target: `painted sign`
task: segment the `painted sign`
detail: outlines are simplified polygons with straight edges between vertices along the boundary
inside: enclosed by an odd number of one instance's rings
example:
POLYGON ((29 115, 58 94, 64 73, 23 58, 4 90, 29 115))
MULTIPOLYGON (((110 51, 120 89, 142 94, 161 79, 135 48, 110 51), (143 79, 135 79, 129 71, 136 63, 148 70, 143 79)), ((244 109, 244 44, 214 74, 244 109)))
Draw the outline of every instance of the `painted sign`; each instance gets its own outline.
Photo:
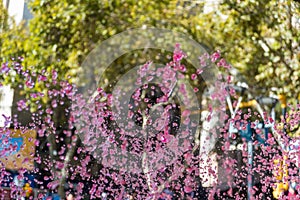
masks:
POLYGON ((15 170, 22 168, 28 169, 29 170, 33 170, 34 166, 34 159, 35 147, 34 143, 36 136, 36 130, 27 130, 23 131, 19 130, 8 129, 1 132, 0 139, 0 160, 6 169, 15 170))

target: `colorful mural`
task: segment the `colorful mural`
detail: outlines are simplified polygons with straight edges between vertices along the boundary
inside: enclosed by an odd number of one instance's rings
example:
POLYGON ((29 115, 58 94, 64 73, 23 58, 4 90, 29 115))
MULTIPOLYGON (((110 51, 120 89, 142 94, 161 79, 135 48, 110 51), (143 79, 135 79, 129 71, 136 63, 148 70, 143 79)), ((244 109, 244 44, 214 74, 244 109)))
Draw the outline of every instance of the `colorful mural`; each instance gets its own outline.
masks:
POLYGON ((0 161, 4 166, 7 169, 13 170, 17 170, 23 168, 30 170, 32 170, 34 166, 34 159, 35 147, 34 143, 36 136, 36 131, 34 130, 28 130, 22 131, 18 129, 19 130, 8 129, 5 133, 0 136, 0 161))

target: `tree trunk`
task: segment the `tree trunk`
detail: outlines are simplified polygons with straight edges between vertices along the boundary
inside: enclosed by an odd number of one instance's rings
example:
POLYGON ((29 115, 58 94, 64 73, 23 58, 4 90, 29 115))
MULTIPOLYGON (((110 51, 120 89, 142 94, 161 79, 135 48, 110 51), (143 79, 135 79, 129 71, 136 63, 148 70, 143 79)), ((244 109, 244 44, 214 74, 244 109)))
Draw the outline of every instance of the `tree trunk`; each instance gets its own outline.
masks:
POLYGON ((63 167, 60 173, 61 173, 60 179, 59 182, 58 193, 63 200, 65 196, 65 185, 67 180, 68 172, 68 167, 71 159, 74 155, 76 148, 77 141, 77 137, 73 140, 75 141, 71 141, 71 146, 68 150, 66 154, 63 167))

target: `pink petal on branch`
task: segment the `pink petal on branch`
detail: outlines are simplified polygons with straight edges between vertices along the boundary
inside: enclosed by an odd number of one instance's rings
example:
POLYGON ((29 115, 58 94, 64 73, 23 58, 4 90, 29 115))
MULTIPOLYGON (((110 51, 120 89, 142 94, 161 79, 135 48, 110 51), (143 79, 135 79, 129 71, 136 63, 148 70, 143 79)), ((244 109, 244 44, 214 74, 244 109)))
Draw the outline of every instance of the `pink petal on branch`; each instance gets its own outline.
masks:
POLYGON ((217 52, 213 53, 211 56, 211 60, 212 62, 216 62, 221 56, 220 52, 218 49, 217 52))

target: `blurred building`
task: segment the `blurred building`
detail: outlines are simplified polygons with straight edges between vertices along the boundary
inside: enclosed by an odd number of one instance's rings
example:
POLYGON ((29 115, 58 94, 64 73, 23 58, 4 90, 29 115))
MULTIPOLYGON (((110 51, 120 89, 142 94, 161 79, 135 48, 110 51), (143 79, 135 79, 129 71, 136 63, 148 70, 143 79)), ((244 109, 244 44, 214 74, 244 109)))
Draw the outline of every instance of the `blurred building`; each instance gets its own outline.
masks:
POLYGON ((7 118, 10 118, 12 114, 12 109, 13 97, 13 93, 14 93, 12 89, 8 86, 3 86, 1 87, 0 88, 0 127, 4 127, 5 124, 9 122, 6 121, 10 119, 7 118))
MULTIPOLYGON (((12 117, 13 114, 16 114, 16 102, 21 99, 20 94, 19 96, 19 91, 15 91, 11 88, 8 86, 3 86, 1 87, 0 88, 0 127, 3 127, 8 120, 7 119, 12 117)), ((2 0, 5 7, 8 11, 8 14, 15 20, 16 24, 20 24, 24 20, 26 25, 28 21, 28 20, 32 18, 33 17, 28 8, 28 1, 26 0, 2 0)), ((30 121, 30 116, 28 119, 28 113, 17 113, 20 114, 21 123, 26 124, 30 121)))
POLYGON ((8 11, 9 15, 13 17, 16 23, 18 24, 22 21, 25 20, 25 22, 32 18, 32 14, 30 12, 28 8, 28 0, 3 0, 3 4, 6 8, 8 11))

